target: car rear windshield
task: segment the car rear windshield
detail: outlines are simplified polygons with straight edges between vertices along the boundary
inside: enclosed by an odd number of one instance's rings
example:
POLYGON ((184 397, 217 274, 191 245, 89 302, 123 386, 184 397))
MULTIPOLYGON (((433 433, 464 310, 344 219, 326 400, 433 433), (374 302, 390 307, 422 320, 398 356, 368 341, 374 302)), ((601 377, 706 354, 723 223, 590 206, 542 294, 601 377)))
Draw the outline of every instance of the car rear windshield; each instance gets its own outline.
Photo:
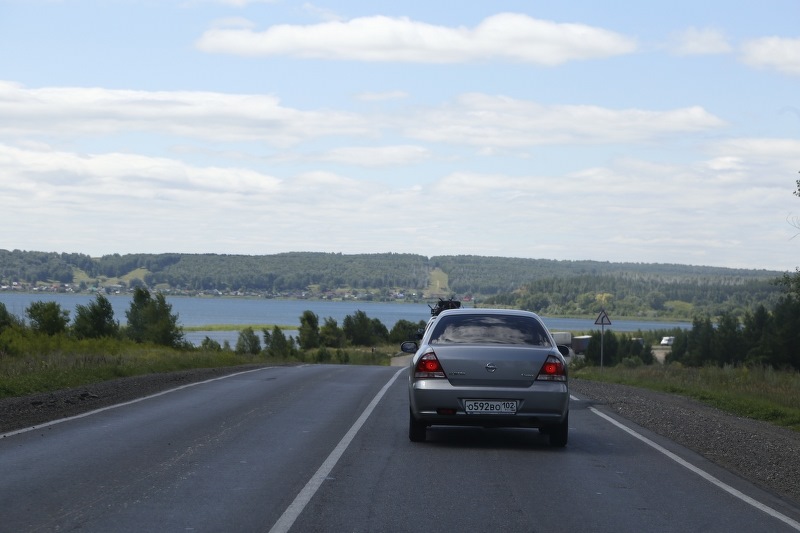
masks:
POLYGON ((511 315, 483 315, 472 314, 468 315, 452 315, 439 318, 430 337, 430 344, 458 343, 463 344, 510 344, 519 345, 550 346, 549 338, 542 324, 534 318, 530 317, 511 315))

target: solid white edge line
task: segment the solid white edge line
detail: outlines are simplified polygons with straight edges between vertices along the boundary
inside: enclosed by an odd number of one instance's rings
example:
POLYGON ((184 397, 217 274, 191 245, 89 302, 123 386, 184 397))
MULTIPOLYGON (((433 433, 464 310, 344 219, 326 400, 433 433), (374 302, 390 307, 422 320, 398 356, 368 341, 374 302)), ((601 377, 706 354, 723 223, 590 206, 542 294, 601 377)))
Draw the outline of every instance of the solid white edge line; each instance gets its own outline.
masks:
POLYGON ((673 453, 658 444, 593 407, 589 407, 590 411, 631 435, 674 461, 680 465, 744 502, 773 517, 785 523, 796 530, 800 531, 800 523, 786 516, 772 508, 750 497, 738 490, 728 485, 707 472, 695 466, 673 453))
POLYGON ((270 533, 284 533, 288 532, 296 520, 330 473, 360 429, 374 410, 391 385, 395 382, 399 375, 407 369, 402 366, 377 394, 315 473, 270 530, 270 533))
POLYGON ((10 437, 15 435, 45 428, 62 423, 86 417, 109 410, 133 404, 153 398, 161 396, 187 388, 229 378, 240 375, 264 370, 276 367, 265 367, 238 372, 202 381, 187 384, 132 400, 108 406, 65 418, 50 421, 37 425, 17 430, 0 435, 0 439, 10 437))

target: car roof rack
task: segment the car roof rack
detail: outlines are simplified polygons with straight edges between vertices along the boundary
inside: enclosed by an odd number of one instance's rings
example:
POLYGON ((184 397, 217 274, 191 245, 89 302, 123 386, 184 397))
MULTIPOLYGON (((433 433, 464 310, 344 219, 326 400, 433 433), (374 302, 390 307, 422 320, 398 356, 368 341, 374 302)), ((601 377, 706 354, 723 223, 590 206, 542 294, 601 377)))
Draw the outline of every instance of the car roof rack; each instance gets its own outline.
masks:
POLYGON ((431 310, 431 316, 438 316, 442 311, 450 309, 459 309, 461 306, 461 302, 453 300, 453 298, 446 300, 439 298, 439 300, 435 306, 428 305, 431 310))

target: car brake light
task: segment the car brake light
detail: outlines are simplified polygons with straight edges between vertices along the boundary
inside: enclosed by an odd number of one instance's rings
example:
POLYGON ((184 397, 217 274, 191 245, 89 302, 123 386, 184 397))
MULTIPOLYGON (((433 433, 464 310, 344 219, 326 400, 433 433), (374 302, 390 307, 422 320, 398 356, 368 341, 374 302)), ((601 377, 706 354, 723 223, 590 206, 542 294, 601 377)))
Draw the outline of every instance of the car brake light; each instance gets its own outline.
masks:
POLYGON ((415 378, 446 378, 445 374, 434 352, 433 351, 429 351, 420 358, 415 369, 415 378))
POLYGON ((553 355, 549 355, 542 367, 537 378, 538 380, 555 381, 566 381, 566 368, 563 362, 553 355))

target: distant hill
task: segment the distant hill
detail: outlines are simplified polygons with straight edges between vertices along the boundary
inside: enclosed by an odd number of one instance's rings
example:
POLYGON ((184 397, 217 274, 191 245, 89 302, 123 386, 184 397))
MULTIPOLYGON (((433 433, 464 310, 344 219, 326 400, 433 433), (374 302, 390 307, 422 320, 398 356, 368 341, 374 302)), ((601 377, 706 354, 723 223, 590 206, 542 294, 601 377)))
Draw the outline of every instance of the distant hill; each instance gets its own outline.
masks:
POLYGON ((296 252, 257 256, 208 254, 116 254, 95 258, 82 254, 0 250, 0 283, 6 290, 44 288, 55 290, 126 290, 139 284, 173 293, 198 293, 335 298, 348 296, 375 299, 427 299, 451 296, 562 314, 589 313, 599 305, 633 315, 714 312, 731 309, 748 310, 759 304, 775 301, 782 291, 772 283, 784 273, 774 271, 679 265, 674 264, 618 263, 591 261, 564 261, 466 255, 426 257, 422 255, 387 253, 345 255, 340 253, 296 252))

